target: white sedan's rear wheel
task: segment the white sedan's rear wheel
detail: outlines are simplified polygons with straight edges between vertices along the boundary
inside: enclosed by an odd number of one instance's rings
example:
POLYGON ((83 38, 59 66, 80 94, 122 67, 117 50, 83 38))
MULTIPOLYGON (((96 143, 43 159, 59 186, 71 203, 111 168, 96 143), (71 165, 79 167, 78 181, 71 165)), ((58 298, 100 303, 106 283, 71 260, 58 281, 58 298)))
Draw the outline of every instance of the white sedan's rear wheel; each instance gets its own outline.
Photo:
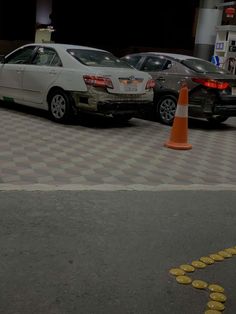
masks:
POLYGON ((69 120, 70 117, 71 119, 72 113, 72 106, 70 98, 67 93, 62 90, 57 89, 51 92, 49 96, 49 112, 53 120, 57 122, 65 122, 69 120))

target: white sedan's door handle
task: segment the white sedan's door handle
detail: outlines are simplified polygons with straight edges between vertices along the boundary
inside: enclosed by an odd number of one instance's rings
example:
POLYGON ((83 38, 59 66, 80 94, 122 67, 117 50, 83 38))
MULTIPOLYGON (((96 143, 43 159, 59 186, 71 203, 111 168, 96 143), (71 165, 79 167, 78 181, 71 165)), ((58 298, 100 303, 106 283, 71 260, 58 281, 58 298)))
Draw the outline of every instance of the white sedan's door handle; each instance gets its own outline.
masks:
POLYGON ((24 71, 24 68, 19 68, 18 70, 17 68, 17 73, 20 74, 24 71))
POLYGON ((50 70, 50 72, 48 73, 53 74, 57 74, 57 71, 55 70, 50 70))

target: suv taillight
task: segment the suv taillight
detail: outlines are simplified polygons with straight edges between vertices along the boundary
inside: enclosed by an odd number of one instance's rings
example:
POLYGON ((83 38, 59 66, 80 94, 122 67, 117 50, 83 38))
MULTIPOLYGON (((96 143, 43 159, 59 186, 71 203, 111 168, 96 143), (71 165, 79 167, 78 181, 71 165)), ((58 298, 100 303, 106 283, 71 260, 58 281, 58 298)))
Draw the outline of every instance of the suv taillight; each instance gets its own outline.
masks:
POLYGON ((222 82, 210 79, 198 78, 192 78, 192 81, 196 83, 200 84, 206 87, 211 88, 222 90, 226 89, 230 87, 229 83, 225 82, 222 82))
POLYGON ((155 87, 155 80, 151 79, 149 80, 148 80, 146 85, 146 89, 150 89, 155 87))
POLYGON ((109 78, 101 76, 89 75, 84 75, 83 78, 86 84, 86 85, 90 85, 96 87, 100 87, 113 89, 113 85, 111 80, 109 78))

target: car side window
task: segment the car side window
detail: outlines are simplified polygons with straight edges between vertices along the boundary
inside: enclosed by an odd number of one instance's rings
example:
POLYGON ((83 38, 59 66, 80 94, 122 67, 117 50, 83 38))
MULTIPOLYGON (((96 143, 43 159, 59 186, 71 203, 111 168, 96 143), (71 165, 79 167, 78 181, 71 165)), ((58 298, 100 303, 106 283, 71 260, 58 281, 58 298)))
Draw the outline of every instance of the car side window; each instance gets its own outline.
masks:
POLYGON ((35 55, 33 61, 32 59, 32 64, 36 65, 53 66, 62 66, 62 63, 57 53, 54 49, 46 47, 39 47, 35 55))
POLYGON ((165 62, 163 66, 162 70, 168 70, 173 66, 172 61, 168 60, 165 60, 165 62))
POLYGON ((28 63, 31 58, 32 55, 35 48, 35 46, 28 46, 30 47, 25 47, 21 49, 16 51, 10 55, 5 59, 5 63, 12 64, 24 64, 28 63))
POLYGON ((150 72, 155 71, 160 71, 162 70, 166 60, 160 57, 147 57, 143 64, 141 68, 141 70, 150 72))
POLYGON ((136 67, 138 63, 142 57, 143 56, 126 56, 125 58, 121 58, 124 60, 129 64, 134 67, 136 67))

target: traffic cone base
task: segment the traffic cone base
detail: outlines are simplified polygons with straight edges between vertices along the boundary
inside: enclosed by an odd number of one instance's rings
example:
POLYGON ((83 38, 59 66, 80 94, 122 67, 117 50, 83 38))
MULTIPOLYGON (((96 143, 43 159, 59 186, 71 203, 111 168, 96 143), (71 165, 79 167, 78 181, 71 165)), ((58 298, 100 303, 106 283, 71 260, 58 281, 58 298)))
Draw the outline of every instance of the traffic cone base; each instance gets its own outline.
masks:
POLYGON ((170 148, 178 150, 187 150, 192 149, 192 145, 187 143, 177 143, 169 141, 165 143, 164 146, 170 148))

